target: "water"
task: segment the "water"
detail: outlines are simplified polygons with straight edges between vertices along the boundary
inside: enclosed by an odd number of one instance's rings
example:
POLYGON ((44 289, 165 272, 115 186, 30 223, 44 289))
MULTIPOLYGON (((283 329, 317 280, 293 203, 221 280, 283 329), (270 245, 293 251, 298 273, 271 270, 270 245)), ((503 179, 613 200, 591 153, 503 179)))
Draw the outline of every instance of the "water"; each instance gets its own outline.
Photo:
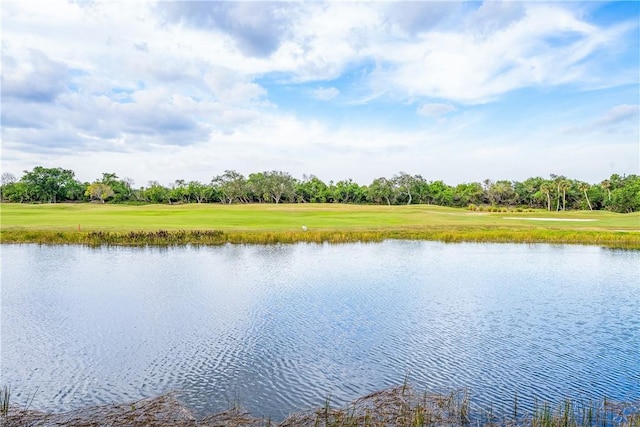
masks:
POLYGON ((12 402, 23 405, 33 397, 31 408, 58 412, 96 404, 131 401, 177 389, 185 403, 202 415, 222 410, 238 402, 255 415, 279 419, 294 411, 322 406, 327 398, 337 405, 365 394, 409 380, 416 388, 440 391, 468 387, 475 405, 510 408, 517 392, 519 407, 532 407, 534 399, 556 402, 564 398, 640 400, 640 252, 577 246, 498 244, 447 244, 432 242, 390 241, 375 244, 242 246, 159 248, 93 248, 73 246, 2 245, 1 384, 11 384, 12 402))

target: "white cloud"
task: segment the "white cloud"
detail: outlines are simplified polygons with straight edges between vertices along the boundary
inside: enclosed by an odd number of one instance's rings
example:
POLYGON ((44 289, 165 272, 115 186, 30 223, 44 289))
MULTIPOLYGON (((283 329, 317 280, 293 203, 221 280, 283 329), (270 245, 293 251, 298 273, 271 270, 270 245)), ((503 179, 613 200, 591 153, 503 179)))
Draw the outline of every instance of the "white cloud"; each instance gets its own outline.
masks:
POLYGON ((581 21, 561 7, 535 4, 528 4, 525 16, 506 27, 486 34, 455 31, 433 31, 423 35, 414 43, 395 42, 378 46, 374 55, 387 63, 386 69, 381 69, 374 77, 378 79, 377 86, 386 86, 407 96, 420 96, 435 97, 473 104, 488 102, 507 92, 524 87, 551 86, 566 83, 586 83, 595 78, 590 73, 588 56, 607 47, 615 40, 611 31, 603 30, 581 21), (566 38, 564 43, 553 42, 553 38, 566 38))
POLYGON ((576 125, 569 125, 561 128, 560 132, 567 135, 583 135, 587 133, 601 132, 612 133, 624 133, 636 135, 636 138, 640 137, 640 129, 638 125, 640 122, 640 108, 638 105, 622 104, 611 108, 605 113, 585 123, 580 123, 576 125))
POLYGON ((631 120, 635 120, 634 122, 637 126, 639 122, 638 119, 640 110, 638 105, 633 105, 625 104, 614 107, 595 121, 594 125, 597 127, 607 127, 631 120))
POLYGON ((429 117, 438 117, 457 110, 455 107, 449 104, 437 103, 426 103, 421 106, 417 109, 417 113, 422 116, 429 117))
POLYGON ((229 106, 246 104, 260 99, 266 95, 265 89, 259 85, 253 82, 247 77, 237 73, 230 69, 216 66, 210 66, 203 79, 212 92, 213 97, 219 101, 229 106))
POLYGON ((530 156, 539 141, 554 141, 558 155, 565 155, 564 143, 575 149, 574 132, 541 134, 541 128, 570 124, 589 131, 581 166, 601 175, 598 163, 603 157, 623 166, 634 142, 637 155, 637 104, 637 53, 629 54, 638 41, 628 39, 638 27, 627 18, 615 24, 595 25, 571 3, 508 2, 462 3, 311 2, 202 4, 107 1, 72 3, 60 0, 3 2, 2 167, 16 173, 41 161, 92 173, 97 163, 124 176, 131 175, 140 183, 170 175, 205 180, 229 167, 245 171, 285 169, 293 174, 314 173, 327 179, 359 178, 364 184, 371 178, 406 170, 439 179, 478 179, 498 173, 472 163, 481 157, 497 171, 512 165, 515 172, 531 170, 530 156), (527 124, 528 139, 516 134, 502 122, 511 109, 523 108, 524 100, 509 100, 507 95, 526 88, 540 89, 533 113, 559 111, 567 118, 559 124, 531 119, 527 124), (587 116, 555 91, 569 87, 576 93, 585 88, 602 90, 601 98, 587 116), (449 116, 446 125, 437 120, 420 120, 413 114, 439 118, 466 104, 497 106, 480 118, 467 115, 470 109, 449 116), (621 150, 608 153, 593 141, 596 127, 603 131, 622 129, 608 142, 621 150), (302 117, 294 102, 317 103, 318 117, 302 117), (482 150, 479 134, 485 127, 499 135, 482 150), (443 168, 455 154, 465 168, 443 168), (318 101, 341 100, 339 112, 318 101), (366 116, 367 126, 349 122, 351 116, 366 116), (631 60, 616 62, 621 51, 631 60), (621 89, 612 94, 605 89, 618 85, 621 89), (481 176, 464 175, 469 170, 481 176))
POLYGON ((312 91, 312 96, 316 99, 322 101, 328 101, 334 98, 340 94, 340 92, 337 88, 333 87, 329 87, 325 88, 318 88, 312 91))
POLYGON ((484 1, 481 5, 474 13, 469 16, 468 27, 473 31, 480 34, 488 34, 505 28, 523 18, 526 12, 525 2, 507 1, 498 0, 496 1, 484 1))

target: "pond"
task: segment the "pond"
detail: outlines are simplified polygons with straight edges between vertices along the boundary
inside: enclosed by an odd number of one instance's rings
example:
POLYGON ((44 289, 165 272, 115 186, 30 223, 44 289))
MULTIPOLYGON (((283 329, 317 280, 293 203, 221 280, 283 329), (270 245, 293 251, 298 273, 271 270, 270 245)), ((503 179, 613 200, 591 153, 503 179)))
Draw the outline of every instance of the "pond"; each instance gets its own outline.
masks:
POLYGON ((32 398, 31 409, 61 411, 99 404, 132 401, 177 389, 185 403, 203 416, 239 403, 255 415, 278 420, 293 412, 322 406, 327 399, 336 405, 407 380, 416 388, 441 392, 465 386, 477 406, 510 407, 516 394, 520 407, 532 407, 534 400, 556 402, 565 398, 635 400, 640 398, 640 251, 611 250, 593 246, 499 244, 450 244, 415 241, 386 241, 381 243, 244 246, 148 248, 15 245, 2 245, 1 383, 11 386, 12 403, 23 405, 32 398))

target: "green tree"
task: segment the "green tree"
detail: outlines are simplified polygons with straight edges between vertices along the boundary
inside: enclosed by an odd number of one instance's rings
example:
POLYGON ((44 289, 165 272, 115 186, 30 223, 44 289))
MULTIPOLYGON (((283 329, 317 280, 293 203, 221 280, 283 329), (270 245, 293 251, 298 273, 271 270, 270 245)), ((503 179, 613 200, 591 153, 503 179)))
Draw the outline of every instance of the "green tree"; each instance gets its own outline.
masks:
POLYGON ((246 184, 247 181, 243 175, 233 170, 227 170, 221 175, 215 176, 212 180, 212 186, 220 192, 221 196, 221 201, 224 203, 230 204, 236 201, 246 203, 248 202, 248 190, 246 184))
POLYGON ((168 200, 170 204, 177 203, 190 203, 190 194, 189 194, 186 181, 182 179, 177 179, 174 183, 171 188, 168 192, 168 200))
POLYGON ((565 179, 560 179, 557 183, 559 194, 561 191, 562 195, 562 210, 565 211, 566 209, 566 202, 567 190, 569 190, 571 186, 571 182, 569 180, 565 179))
POLYGON ((329 200, 330 194, 330 190, 327 184, 326 184, 315 175, 304 175, 302 181, 296 181, 295 192, 297 200, 301 202, 320 203, 325 203, 329 200))
POLYGON ((255 202, 256 201, 260 203, 269 202, 270 196, 267 187, 268 188, 267 179, 264 172, 260 172, 258 173, 253 173, 249 175, 247 181, 246 185, 248 190, 250 194, 250 200, 255 202))
POLYGON ((194 200, 198 203, 204 203, 208 202, 212 200, 214 196, 213 188, 209 185, 203 184, 197 181, 190 181, 187 185, 186 191, 188 192, 190 199, 194 200))
POLYGON ((453 206, 453 196, 454 192, 452 187, 446 184, 440 180, 429 182, 430 203, 442 206, 453 206))
POLYGON ((75 175, 73 171, 60 168, 45 168, 41 166, 37 166, 31 171, 26 171, 21 180, 28 188, 30 193, 34 195, 34 200, 39 201, 53 203, 64 200, 77 200, 78 192, 82 193, 82 185, 74 177, 75 175))
POLYGON ((393 181, 389 180, 384 177, 374 179, 372 183, 368 186, 367 191, 367 200, 372 203, 379 204, 385 203, 390 206, 395 201, 396 197, 396 193, 395 188, 393 181))
POLYGON ((460 207, 465 207, 471 204, 482 204, 484 197, 484 193, 481 184, 476 182, 471 183, 465 183, 457 185, 453 190, 453 205, 460 207))
POLYGON ((365 200, 365 191, 356 183, 350 179, 338 181, 332 188, 333 198, 334 202, 339 203, 363 203, 365 200))
POLYGON ((266 189, 269 196, 272 201, 277 204, 284 200, 291 200, 294 198, 296 186, 296 179, 286 172, 276 171, 272 171, 270 172, 265 172, 264 175, 266 179, 266 189))
POLYGON ((566 190, 570 187, 570 183, 565 176, 551 174, 550 176, 553 181, 556 192, 555 191, 556 201, 556 211, 560 211, 561 203, 562 200, 562 210, 566 210, 566 190))
POLYGON ((0 202, 9 201, 6 194, 8 188, 10 194, 17 181, 16 177, 12 174, 8 172, 3 172, 0 181, 0 202))
POLYGON ((95 183, 88 185, 84 194, 92 200, 98 200, 102 203, 105 203, 105 200, 110 197, 113 197, 115 194, 112 188, 106 184, 100 183, 95 183))
POLYGON ((422 204, 428 203, 430 196, 430 187, 428 181, 420 175, 414 175, 413 186, 412 184, 413 203, 422 204))
POLYGON ((101 179, 95 182, 104 184, 108 186, 113 190, 114 194, 112 201, 116 203, 119 203, 135 199, 133 189, 134 181, 130 178, 125 178, 121 179, 114 173, 103 173, 101 179))
POLYGON ((553 184, 549 181, 545 180, 541 185, 540 187, 540 191, 546 196, 547 206, 547 210, 551 212, 551 193, 553 188, 553 184))
POLYGON ((636 212, 640 211, 640 176, 636 175, 630 175, 625 177, 620 178, 617 183, 616 188, 611 191, 611 200, 607 208, 615 212, 626 213, 636 212))
POLYGON ((396 190, 401 198, 405 200, 407 205, 411 204, 413 200, 413 192, 415 185, 416 177, 404 172, 400 172, 398 175, 394 176, 392 181, 396 190))
POLYGON ((10 177, 3 174, 2 179, 2 184, 0 188, 0 201, 4 202, 21 203, 32 201, 32 196, 29 192, 28 186, 23 181, 16 181, 14 176, 9 173, 10 177))
POLYGON ((150 181, 147 188, 143 191, 145 199, 150 203, 159 204, 163 204, 169 202, 169 189, 163 186, 157 181, 150 181))
POLYGON ((513 205, 517 204, 517 194, 514 189, 513 184, 509 181, 505 180, 501 180, 494 183, 490 183, 486 193, 491 203, 497 205, 513 205))
POLYGON ((579 182, 579 189, 584 195, 585 200, 589 208, 589 210, 593 210, 592 205, 589 199, 588 192, 590 186, 589 184, 585 182, 581 182, 580 184, 579 182))
POLYGON ((514 182, 514 191, 516 192, 517 198, 519 204, 527 205, 529 208, 540 207, 544 207, 544 194, 540 192, 540 188, 544 180, 542 177, 531 177, 522 182, 514 182))
POLYGON ((292 176, 285 172, 275 171, 268 172, 256 173, 250 175, 247 181, 247 186, 250 191, 258 201, 271 201, 277 204, 284 200, 293 200, 296 190, 296 180, 292 176))
POLYGON ((606 191, 607 195, 607 201, 611 201, 611 184, 610 180, 606 179, 600 183, 601 188, 602 188, 606 191))

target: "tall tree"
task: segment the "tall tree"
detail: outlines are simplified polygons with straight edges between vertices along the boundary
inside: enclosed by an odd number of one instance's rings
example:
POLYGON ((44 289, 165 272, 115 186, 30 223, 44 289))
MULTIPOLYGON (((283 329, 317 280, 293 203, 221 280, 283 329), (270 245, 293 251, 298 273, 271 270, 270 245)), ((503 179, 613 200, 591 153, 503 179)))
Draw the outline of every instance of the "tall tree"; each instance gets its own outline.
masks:
POLYGON ((111 188, 113 192, 112 201, 117 203, 130 200, 134 198, 133 191, 133 180, 129 178, 120 179, 115 173, 102 173, 102 178, 94 183, 103 184, 111 188))
POLYGON ((416 177, 410 175, 404 172, 401 172, 393 178, 394 184, 399 194, 406 197, 407 202, 405 203, 408 205, 412 204, 413 198, 412 194, 414 187, 416 177))
POLYGON ((82 195, 82 185, 74 177, 75 175, 73 171, 60 168, 45 168, 41 166, 37 166, 31 171, 26 171, 21 180, 35 196, 36 200, 52 203, 55 203, 61 200, 69 199, 77 196, 78 190, 82 195))
POLYGON ((611 201, 611 183, 609 179, 604 179, 600 184, 600 185, 606 192, 608 196, 607 200, 610 201, 611 201))
POLYGON ((295 194, 296 183, 296 179, 286 172, 276 171, 272 171, 270 172, 265 172, 264 175, 266 179, 266 187, 267 193, 272 201, 277 204, 285 199, 292 200, 295 194))
POLYGON ((540 191, 544 194, 546 195, 547 205, 547 210, 551 212, 551 192, 553 188, 553 184, 552 183, 548 181, 544 181, 541 185, 540 187, 540 191))
POLYGON ((368 186, 367 193, 367 198, 369 202, 378 204, 385 203, 390 206, 395 198, 395 192, 394 183, 386 178, 383 177, 374 179, 372 183, 368 186))
POLYGON ((563 203, 563 211, 566 197, 566 191, 568 187, 567 180, 565 176, 552 174, 550 176, 553 181, 555 187, 556 193, 556 211, 560 211, 561 199, 563 203))
POLYGON ((190 181, 187 185, 186 191, 188 192, 190 199, 195 200, 198 204, 203 203, 210 201, 213 197, 213 190, 211 186, 203 184, 197 181, 190 181))
POLYGON ((611 191, 611 200, 607 208, 615 212, 626 213, 636 212, 640 211, 640 176, 636 175, 630 175, 625 177, 618 177, 615 187, 617 187, 611 191))
POLYGON ((15 187, 15 184, 17 181, 16 177, 12 174, 8 172, 3 172, 0 181, 0 201, 8 201, 7 192, 12 193, 13 187, 15 187))
POLYGON ((540 191, 540 187, 545 180, 541 177, 531 177, 522 182, 514 182, 514 190, 517 195, 518 203, 525 204, 530 208, 537 207, 541 207, 544 205, 539 202, 544 199, 544 195, 540 191))
POLYGON ((429 182, 430 203, 442 206, 452 206, 453 202, 453 188, 440 180, 429 182))
POLYGON ((332 188, 333 198, 334 202, 341 203, 362 203, 365 199, 365 191, 357 183, 350 179, 338 181, 332 188))
POLYGON ((244 203, 248 202, 248 190, 246 186, 246 180, 243 175, 233 170, 225 170, 224 174, 216 176, 212 179, 212 185, 219 190, 222 196, 222 203, 232 204, 235 200, 244 203))
POLYGON ((190 203, 190 195, 188 190, 186 181, 182 179, 176 179, 168 193, 169 204, 178 203, 190 203))
POLYGON ((321 179, 314 175, 304 175, 302 181, 296 181, 296 190, 295 190, 297 199, 302 202, 321 203, 327 202, 330 196, 330 191, 328 185, 324 183, 321 179))
POLYGON ((487 194, 491 203, 497 205, 512 205, 517 203, 517 195, 515 191, 511 182, 506 180, 501 180, 494 183, 490 183, 490 184, 487 190, 487 194))
POLYGON ((590 186, 588 183, 584 182, 583 182, 579 184, 579 190, 583 192, 586 202, 590 210, 593 210, 591 203, 588 196, 587 191, 589 190, 590 186))
POLYGON ((87 186, 86 190, 84 194, 92 200, 98 200, 102 203, 105 203, 105 200, 110 197, 113 197, 115 194, 112 188, 108 185, 101 183, 96 182, 87 186))
POLYGON ((465 207, 471 204, 478 204, 482 203, 484 194, 481 183, 474 182, 472 183, 465 183, 457 185, 453 190, 453 202, 455 206, 461 207, 465 207))
POLYGON ((165 187, 156 181, 150 181, 147 188, 144 191, 144 196, 150 203, 161 204, 167 203, 169 200, 169 189, 165 187))
POLYGON ((566 209, 566 198, 567 190, 570 189, 571 183, 569 180, 563 178, 559 180, 557 184, 558 186, 558 191, 563 193, 562 194, 562 210, 565 211, 566 209))

